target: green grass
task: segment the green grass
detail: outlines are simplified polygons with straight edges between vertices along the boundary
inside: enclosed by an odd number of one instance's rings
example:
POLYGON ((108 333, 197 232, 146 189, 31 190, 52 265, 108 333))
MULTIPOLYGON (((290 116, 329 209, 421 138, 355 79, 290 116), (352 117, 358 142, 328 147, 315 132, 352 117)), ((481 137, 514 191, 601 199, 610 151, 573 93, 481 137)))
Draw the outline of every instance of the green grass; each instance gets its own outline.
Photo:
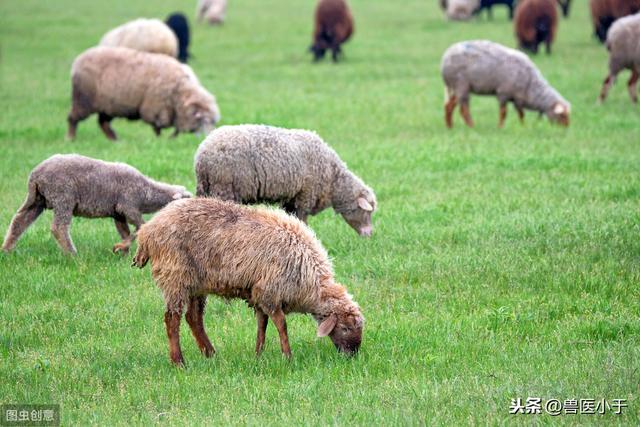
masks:
MULTIPOLYGON (((118 236, 110 220, 74 219, 71 232, 80 254, 74 259, 63 256, 49 233, 50 211, 23 236, 14 253, 0 256, 0 402, 61 403, 63 425, 186 424, 407 424, 598 423, 640 425, 640 112, 628 101, 625 72, 603 107, 594 103, 606 71, 607 51, 592 38, 586 2, 575 2, 570 20, 561 21, 553 55, 533 58, 550 82, 573 104, 572 125, 567 131, 529 114, 523 127, 511 108, 505 129, 497 130, 498 108, 495 98, 471 98, 476 129, 463 128, 458 114, 453 131, 444 129, 439 61, 447 46, 462 39, 488 38, 513 46, 512 28, 502 9, 490 23, 484 18, 467 23, 445 23, 435 1, 351 1, 356 21, 355 37, 345 48, 345 62, 312 64, 308 53, 314 1, 231 0, 226 24, 218 29, 194 24, 192 66, 202 81, 217 96, 225 124, 260 123, 317 130, 377 193, 379 203, 373 239, 361 239, 331 210, 309 220, 332 257, 338 279, 348 287, 362 307, 367 320, 361 354, 350 360, 337 355, 329 340, 316 340, 314 322, 307 316, 290 316, 289 327, 294 359, 283 361, 274 328, 269 327, 266 351, 259 360, 254 357, 255 320, 244 304, 211 298, 204 321, 218 353, 212 360, 201 357, 185 323, 181 331, 188 370, 174 369, 168 361, 162 299, 148 272, 130 269, 130 261, 109 253, 118 236), (629 399, 624 415, 508 416, 511 397, 629 399)), ((20 0, 0 2, 0 225, 4 230, 24 198, 29 170, 51 154, 74 152, 103 159, 128 162, 154 178, 195 187, 192 161, 199 139, 192 135, 155 138, 150 127, 140 122, 114 121, 121 140, 112 144, 98 131, 95 116, 80 124, 76 142, 64 141, 70 98, 69 67, 75 56, 95 43, 107 29, 138 16, 163 16, 181 8, 192 17, 195 0, 125 1, 20 0)))

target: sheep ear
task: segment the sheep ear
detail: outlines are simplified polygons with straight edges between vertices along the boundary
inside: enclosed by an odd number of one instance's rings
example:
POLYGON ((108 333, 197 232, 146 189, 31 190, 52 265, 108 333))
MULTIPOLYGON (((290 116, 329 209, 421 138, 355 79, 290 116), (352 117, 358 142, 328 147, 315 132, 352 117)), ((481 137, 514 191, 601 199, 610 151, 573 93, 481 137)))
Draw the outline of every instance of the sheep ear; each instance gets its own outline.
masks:
POLYGON ((324 337, 330 334, 334 328, 337 322, 337 316, 334 314, 329 315, 318 327, 317 334, 318 337, 324 337))
POLYGON ((359 207, 364 210, 367 211, 373 211, 373 207, 371 205, 366 199, 362 197, 358 197, 357 202, 359 207))
POLYGON ((557 116, 566 112, 566 107, 563 105, 559 103, 557 103, 554 108, 554 112, 557 116))

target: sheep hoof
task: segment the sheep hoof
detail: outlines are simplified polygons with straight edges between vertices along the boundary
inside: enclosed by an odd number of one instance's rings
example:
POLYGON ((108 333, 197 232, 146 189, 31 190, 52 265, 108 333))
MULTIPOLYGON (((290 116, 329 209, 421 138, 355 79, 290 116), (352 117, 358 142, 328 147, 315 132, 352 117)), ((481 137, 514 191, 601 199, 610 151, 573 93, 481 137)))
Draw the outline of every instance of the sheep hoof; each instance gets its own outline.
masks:
POLYGON ((120 253, 123 255, 127 254, 129 250, 129 245, 127 245, 123 243, 118 243, 114 245, 112 250, 114 254, 116 254, 120 253))

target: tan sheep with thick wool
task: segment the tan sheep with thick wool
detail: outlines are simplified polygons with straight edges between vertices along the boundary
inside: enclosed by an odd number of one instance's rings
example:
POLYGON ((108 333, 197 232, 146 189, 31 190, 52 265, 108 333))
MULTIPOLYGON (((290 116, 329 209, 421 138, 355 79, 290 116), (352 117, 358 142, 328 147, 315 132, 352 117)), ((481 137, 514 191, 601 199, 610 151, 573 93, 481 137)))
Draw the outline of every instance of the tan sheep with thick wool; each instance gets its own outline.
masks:
POLYGON ((111 30, 102 37, 99 44, 100 46, 113 47, 125 47, 141 51, 168 55, 174 58, 178 56, 178 40, 171 28, 159 19, 149 19, 141 18, 126 23, 111 30))
POLYGON ((244 299, 255 311, 258 325, 256 351, 259 355, 263 349, 268 318, 272 320, 279 332, 282 353, 287 356, 291 355, 286 326, 285 315, 292 312, 312 314, 318 324, 318 336, 329 336, 339 351, 353 355, 360 347, 364 320, 359 308, 343 286, 336 283, 327 253, 309 228, 296 218, 277 210, 244 206, 211 198, 197 198, 177 201, 169 205, 143 226, 138 233, 138 246, 133 265, 142 268, 151 260, 153 277, 163 293, 166 305, 165 320, 172 362, 179 366, 184 364, 179 341, 179 330, 182 314, 186 308, 186 319, 201 351, 209 358, 215 351, 204 329, 203 313, 208 293, 223 297, 244 299))

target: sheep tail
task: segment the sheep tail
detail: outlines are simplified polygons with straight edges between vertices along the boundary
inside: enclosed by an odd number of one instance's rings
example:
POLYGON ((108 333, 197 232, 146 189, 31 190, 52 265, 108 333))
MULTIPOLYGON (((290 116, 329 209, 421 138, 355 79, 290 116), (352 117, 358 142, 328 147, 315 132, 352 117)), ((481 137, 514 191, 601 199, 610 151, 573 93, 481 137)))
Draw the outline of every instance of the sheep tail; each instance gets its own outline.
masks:
POLYGON ((141 241, 138 242, 137 250, 132 263, 131 267, 137 267, 141 269, 145 267, 149 260, 149 256, 147 248, 145 244, 141 241))

